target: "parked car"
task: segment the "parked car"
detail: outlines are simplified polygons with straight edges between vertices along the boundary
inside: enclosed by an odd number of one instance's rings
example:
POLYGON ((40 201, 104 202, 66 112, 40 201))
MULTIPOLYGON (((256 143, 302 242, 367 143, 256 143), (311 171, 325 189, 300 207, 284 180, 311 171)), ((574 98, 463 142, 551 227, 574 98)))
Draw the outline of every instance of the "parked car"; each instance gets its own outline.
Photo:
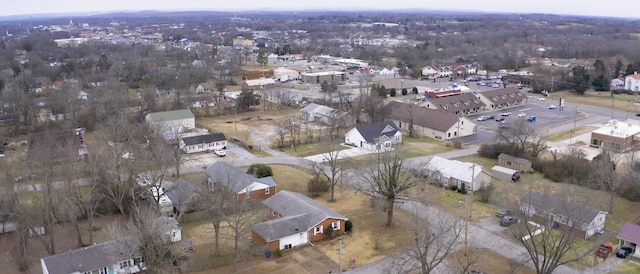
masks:
POLYGON ((488 119, 488 117, 486 116, 480 116, 475 120, 480 121, 484 121, 488 119))
POLYGON ((500 122, 505 120, 505 118, 503 117, 499 117, 495 119, 496 122, 500 122))
POLYGON ((496 216, 502 218, 505 216, 510 216, 512 213, 510 209, 501 208, 496 211, 496 216))
POLYGON ((612 251, 613 249, 612 245, 609 243, 603 243, 596 251, 596 256, 606 259, 612 251))
POLYGON ((506 215, 508 216, 503 216, 500 222, 501 226, 508 227, 512 225, 517 223, 518 222, 517 218, 516 218, 512 216, 506 215))
POLYGON ((551 106, 550 104, 548 108, 551 109, 556 109, 557 107, 557 106, 552 104, 551 106))
POLYGON ((493 115, 489 115, 488 114, 487 119, 493 119, 496 117, 493 115))
POLYGON ((527 120, 529 122, 535 122, 536 120, 536 116, 529 116, 527 120))
POLYGON ((633 248, 631 247, 625 246, 627 247, 623 247, 619 248, 617 252, 616 253, 616 257, 620 258, 624 258, 623 259, 630 255, 633 251, 633 248))
POLYGON ((519 117, 525 117, 526 115, 526 113, 522 112, 517 115, 519 117))
POLYGON ((224 150, 220 149, 214 149, 213 153, 214 151, 214 155, 215 154, 220 157, 224 157, 226 156, 226 152, 224 150))
POLYGON ((512 113, 508 112, 505 112, 501 113, 501 116, 508 116, 512 113))
POLYGON ((541 101, 545 101, 546 99, 542 97, 537 97, 536 100, 541 101))

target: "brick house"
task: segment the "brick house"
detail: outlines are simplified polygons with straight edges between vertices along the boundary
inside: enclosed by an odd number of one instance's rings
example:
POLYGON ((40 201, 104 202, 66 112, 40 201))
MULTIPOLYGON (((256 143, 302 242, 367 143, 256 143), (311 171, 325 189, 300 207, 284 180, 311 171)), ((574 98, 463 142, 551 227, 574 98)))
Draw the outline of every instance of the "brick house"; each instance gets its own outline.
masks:
POLYGON ((268 249, 272 251, 279 249, 284 250, 314 242, 324 239, 328 237, 327 229, 331 228, 333 236, 345 233, 345 223, 348 218, 321 204, 301 193, 288 191, 281 191, 271 197, 263 201, 266 216, 269 220, 252 226, 252 237, 255 243, 259 245, 268 245, 268 249))

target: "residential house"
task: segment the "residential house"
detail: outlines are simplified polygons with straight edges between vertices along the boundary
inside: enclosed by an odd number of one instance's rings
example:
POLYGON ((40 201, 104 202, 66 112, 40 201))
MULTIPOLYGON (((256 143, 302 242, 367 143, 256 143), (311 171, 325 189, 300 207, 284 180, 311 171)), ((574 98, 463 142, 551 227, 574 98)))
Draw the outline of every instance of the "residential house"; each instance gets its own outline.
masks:
POLYGON ((624 152, 632 148, 638 144, 637 135, 640 134, 640 125, 617 121, 618 120, 610 120, 607 124, 591 132, 591 141, 590 146, 617 153, 624 152))
POLYGON ((190 136, 183 136, 179 141, 178 145, 180 149, 187 153, 209 152, 218 149, 226 149, 227 145, 226 136, 222 133, 208 133, 210 134, 205 134, 190 136))
POLYGON ((630 222, 626 222, 623 226, 617 236, 619 240, 619 247, 626 246, 631 246, 635 247, 633 252, 631 254, 632 257, 640 258, 640 248, 637 247, 640 245, 640 225, 630 222))
POLYGON ((332 125, 337 122, 342 127, 349 127, 355 125, 355 117, 354 117, 343 111, 341 111, 322 105, 311 103, 301 109, 301 118, 303 121, 314 122, 323 124, 328 125, 332 125))
POLYGON ((213 164, 206 169, 206 173, 208 177, 208 182, 212 191, 228 191, 231 195, 235 196, 236 201, 240 202, 246 199, 257 200, 265 199, 274 195, 276 191, 277 184, 272 176, 257 178, 255 173, 253 174, 249 174, 239 168, 225 162, 218 162, 213 164))
POLYGON ((345 72, 335 71, 324 71, 322 72, 306 73, 302 73, 301 78, 302 82, 309 84, 320 84, 325 81, 329 83, 334 83, 343 82, 346 80, 346 76, 345 72))
POLYGON ((440 74, 440 70, 439 68, 435 66, 430 65, 422 68, 421 72, 422 76, 427 77, 440 77, 439 72, 440 74))
POLYGON ((610 81, 610 87, 624 87, 625 83, 625 78, 623 77, 617 77, 619 78, 615 78, 610 81))
POLYGON ((624 89, 636 92, 640 92, 640 76, 637 72, 637 71, 630 75, 625 76, 625 80, 624 89))
POLYGON ((275 88, 277 89, 266 90, 261 93, 263 99, 270 102, 275 104, 288 105, 296 105, 302 103, 304 95, 299 91, 287 89, 275 88))
POLYGON ((529 172, 533 170, 531 161, 527 159, 517 157, 503 153, 501 153, 498 157, 498 165, 504 167, 508 168, 513 169, 520 172, 529 172))
POLYGON ((181 133, 189 129, 195 129, 195 117, 191 110, 187 109, 178 110, 150 113, 146 115, 145 120, 151 127, 163 133, 173 133, 171 134, 181 133))
POLYGON ((268 250, 274 251, 278 249, 284 250, 314 242, 327 238, 327 231, 330 227, 333 235, 345 233, 345 223, 348 218, 321 204, 301 193, 288 191, 279 191, 277 194, 263 201, 266 216, 270 220, 252 226, 252 239, 259 245, 268 245, 268 250))
POLYGON ((140 250, 140 244, 137 238, 131 236, 120 239, 88 246, 42 258, 40 260, 43 274, 73 274, 96 273, 138 273, 142 271, 146 271, 146 264, 140 250))
POLYGON ((483 187, 488 187, 491 181, 491 174, 483 169, 481 165, 469 162, 464 162, 442 158, 434 155, 424 168, 426 175, 434 180, 437 184, 447 188, 455 186, 459 189, 464 188, 468 191, 477 191, 483 187))
POLYGON ((360 147, 372 151, 377 151, 390 150, 394 145, 402 143, 402 131, 397 127, 393 121, 386 121, 384 122, 380 122, 369 125, 359 126, 348 131, 345 135, 345 143, 356 147, 360 147))
POLYGON ((526 193, 521 200, 520 210, 525 214, 531 217, 531 221, 542 224, 550 224, 553 228, 568 230, 585 240, 597 233, 604 231, 604 228, 607 212, 585 205, 576 203, 563 198, 559 198, 548 194, 530 191, 526 193))
POLYGON ((477 70, 477 66, 472 64, 462 64, 454 66, 453 70, 453 74, 457 76, 457 77, 461 77, 476 74, 477 70))
POLYGON ((199 204, 200 194, 202 191, 201 187, 193 183, 180 178, 173 183, 171 188, 167 190, 165 194, 171 202, 173 207, 173 211, 177 213, 177 214, 181 214, 199 209, 199 204))
POLYGON ((447 112, 438 110, 434 110, 416 105, 393 101, 383 107, 382 112, 384 118, 393 121, 401 129, 409 131, 412 126, 414 134, 425 136, 437 139, 450 139, 472 135, 476 133, 477 127, 472 120, 465 116, 461 116, 447 112))
POLYGON ((425 92, 425 101, 421 105, 431 109, 443 111, 458 115, 462 114, 466 115, 478 112, 484 110, 485 106, 484 102, 474 94, 469 92, 461 92, 457 90, 449 90, 451 91, 429 92, 425 92))
POLYGON ((257 79, 247 80, 243 81, 242 86, 242 90, 251 90, 249 91, 258 90, 266 90, 274 88, 276 83, 274 79, 270 78, 260 78, 262 79, 257 79))
POLYGON ((491 111, 517 106, 526 103, 527 98, 526 94, 521 93, 518 88, 505 88, 499 89, 486 90, 479 93, 480 98, 485 104, 487 109, 491 111))
POLYGON ((155 229, 158 229, 164 236, 168 242, 179 242, 182 240, 181 233, 181 229, 177 220, 171 217, 162 216, 154 220, 155 229))
POLYGON ((199 83, 201 84, 194 85, 190 88, 192 92, 197 93, 195 94, 209 93, 213 92, 214 88, 213 85, 212 85, 208 83, 199 83))

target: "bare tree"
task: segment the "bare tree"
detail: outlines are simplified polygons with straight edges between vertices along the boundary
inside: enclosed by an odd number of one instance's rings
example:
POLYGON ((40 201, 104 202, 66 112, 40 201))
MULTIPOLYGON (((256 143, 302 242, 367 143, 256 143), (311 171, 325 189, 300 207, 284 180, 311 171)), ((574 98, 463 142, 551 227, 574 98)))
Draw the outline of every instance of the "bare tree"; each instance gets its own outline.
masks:
POLYGON ((339 161, 340 157, 340 151, 336 144, 332 143, 329 146, 329 152, 323 154, 322 162, 310 161, 309 162, 310 169, 315 173, 326 180, 329 184, 331 194, 330 201, 335 201, 335 188, 338 183, 342 181, 343 166, 341 161, 339 161))
POLYGON ((517 224, 511 226, 512 235, 526 250, 538 274, 551 274, 560 266, 579 260, 589 253, 574 254, 577 237, 580 227, 584 224, 580 217, 586 214, 585 208, 575 203, 576 195, 560 194, 555 194, 536 192, 527 192, 522 196, 520 208, 522 212, 522 220, 517 224))
POLYGON ((509 124, 509 127, 505 128, 500 128, 498 131, 498 139, 512 147, 517 156, 521 156, 527 154, 533 157, 535 157, 542 151, 547 148, 545 142, 532 126, 526 120, 518 120, 509 124))
POLYGON ((252 210, 251 205, 252 201, 248 197, 239 201, 237 200, 230 204, 230 211, 225 220, 231 230, 230 233, 234 243, 234 269, 236 269, 238 264, 246 254, 246 250, 241 245, 240 239, 243 239, 250 230, 252 225, 256 224, 259 220, 260 215, 257 210, 252 210))
POLYGON ((424 274, 431 273, 451 254, 456 250, 458 240, 463 230, 462 224, 456 217, 441 213, 435 215, 426 213, 415 207, 413 209, 413 219, 411 228, 414 238, 414 240, 410 249, 398 255, 394 260, 392 266, 392 272, 397 273, 411 273, 418 271, 424 274))
POLYGON ((419 183, 410 173, 400 153, 396 150, 387 150, 383 151, 379 151, 372 156, 376 158, 372 163, 373 165, 367 168, 363 168, 359 173, 362 180, 362 184, 358 186, 359 190, 372 195, 384 199, 384 209, 387 213, 387 217, 386 226, 393 226, 393 220, 394 205, 397 199, 403 198, 403 193, 419 183))
POLYGON ((609 214, 613 213, 615 197, 620 185, 620 181, 617 177, 616 172, 616 167, 617 163, 612 158, 610 153, 605 151, 600 154, 592 160, 592 167, 591 178, 597 187, 610 193, 608 209, 609 214))

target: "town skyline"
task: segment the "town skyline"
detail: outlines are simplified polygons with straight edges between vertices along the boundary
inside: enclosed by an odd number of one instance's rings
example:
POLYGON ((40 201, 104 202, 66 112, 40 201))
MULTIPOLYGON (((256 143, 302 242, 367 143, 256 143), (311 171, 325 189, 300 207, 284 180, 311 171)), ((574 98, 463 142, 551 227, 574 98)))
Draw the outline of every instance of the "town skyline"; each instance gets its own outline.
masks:
POLYGON ((346 5, 344 1, 330 0, 319 2, 312 2, 301 4, 297 1, 287 0, 278 1, 269 5, 262 1, 252 0, 230 3, 213 2, 200 0, 185 0, 178 3, 171 1, 159 1, 142 0, 133 2, 129 1, 118 0, 101 3, 88 1, 70 0, 57 1, 55 6, 42 0, 29 0, 5 3, 0 11, 0 17, 11 16, 40 16, 61 14, 86 15, 92 15, 115 12, 155 11, 162 12, 189 11, 210 11, 233 12, 264 11, 393 11, 403 11, 412 10, 430 12, 510 13, 521 14, 541 13, 546 14, 627 18, 634 19, 640 18, 632 9, 613 9, 607 2, 586 1, 591 3, 579 5, 569 2, 562 2, 547 0, 536 1, 530 0, 519 1, 497 0, 489 2, 481 2, 469 0, 460 0, 453 6, 449 3, 438 1, 425 1, 417 2, 408 0, 386 1, 350 1, 346 5))

